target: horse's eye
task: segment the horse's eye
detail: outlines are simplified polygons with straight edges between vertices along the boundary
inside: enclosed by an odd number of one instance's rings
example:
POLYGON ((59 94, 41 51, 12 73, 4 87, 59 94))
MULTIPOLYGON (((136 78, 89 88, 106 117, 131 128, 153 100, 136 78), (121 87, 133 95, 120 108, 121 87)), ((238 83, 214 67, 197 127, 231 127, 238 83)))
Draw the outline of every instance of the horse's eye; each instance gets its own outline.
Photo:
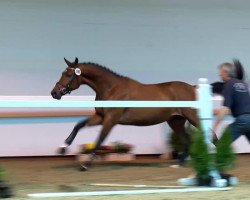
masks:
POLYGON ((70 72, 66 69, 67 70, 63 71, 62 75, 68 77, 72 76, 71 75, 70 72))
POLYGON ((69 73, 65 73, 66 77, 70 77, 71 75, 69 73))

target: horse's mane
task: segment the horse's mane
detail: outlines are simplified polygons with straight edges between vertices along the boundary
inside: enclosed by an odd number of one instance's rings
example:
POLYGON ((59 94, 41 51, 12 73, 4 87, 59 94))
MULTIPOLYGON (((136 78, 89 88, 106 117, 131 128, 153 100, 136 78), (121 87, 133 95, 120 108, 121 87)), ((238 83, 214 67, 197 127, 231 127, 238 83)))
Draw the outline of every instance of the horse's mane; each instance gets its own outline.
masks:
POLYGON ((101 69, 114 75, 119 77, 123 78, 132 79, 126 76, 124 76, 115 72, 107 67, 99 64, 98 63, 90 62, 82 62, 84 63, 80 63, 78 64, 87 65, 91 65, 101 69))

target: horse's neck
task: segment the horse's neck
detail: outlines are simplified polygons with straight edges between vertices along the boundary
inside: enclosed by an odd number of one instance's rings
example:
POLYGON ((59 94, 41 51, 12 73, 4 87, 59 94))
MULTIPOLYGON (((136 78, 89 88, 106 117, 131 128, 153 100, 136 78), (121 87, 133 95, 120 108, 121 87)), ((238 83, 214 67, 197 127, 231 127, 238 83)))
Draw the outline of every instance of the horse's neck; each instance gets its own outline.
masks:
POLYGON ((106 71, 103 69, 99 69, 98 67, 94 66, 86 66, 88 65, 84 66, 83 67, 84 74, 83 79, 83 84, 86 84, 94 90, 98 99, 100 99, 109 91, 114 87, 121 81, 122 77, 120 77, 114 74, 111 73, 113 72, 106 71))

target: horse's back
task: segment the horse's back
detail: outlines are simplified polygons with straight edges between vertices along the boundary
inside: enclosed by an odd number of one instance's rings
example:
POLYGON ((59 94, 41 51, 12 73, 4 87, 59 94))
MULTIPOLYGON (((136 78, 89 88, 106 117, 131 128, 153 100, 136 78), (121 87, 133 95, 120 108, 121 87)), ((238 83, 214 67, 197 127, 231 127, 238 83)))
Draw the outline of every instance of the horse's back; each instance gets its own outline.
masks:
POLYGON ((130 95, 127 96, 129 100, 152 100, 179 101, 190 101, 195 100, 195 86, 193 86, 187 83, 179 81, 171 81, 173 82, 168 82, 153 84, 141 84, 134 87, 133 84, 131 87, 127 87, 127 91, 124 91, 130 95))
POLYGON ((189 84, 184 82, 178 81, 171 81, 173 82, 168 82, 156 84, 159 86, 164 93, 166 91, 165 95, 172 95, 172 100, 179 101, 191 101, 195 100, 195 86, 189 84))

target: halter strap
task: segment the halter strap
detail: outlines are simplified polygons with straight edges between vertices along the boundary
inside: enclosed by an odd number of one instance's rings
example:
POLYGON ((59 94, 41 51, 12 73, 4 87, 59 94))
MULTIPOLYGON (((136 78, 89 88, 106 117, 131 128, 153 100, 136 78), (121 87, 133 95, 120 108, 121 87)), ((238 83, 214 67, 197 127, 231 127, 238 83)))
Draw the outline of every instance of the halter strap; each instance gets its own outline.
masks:
MULTIPOLYGON (((78 76, 75 72, 71 77, 66 85, 63 85, 58 82, 56 84, 62 87, 58 89, 60 90, 59 91, 64 95, 68 93, 70 94, 71 92, 70 87, 72 83, 75 79, 76 78, 80 77, 79 76, 79 74, 78 76)), ((78 78, 77 81, 77 82, 80 86, 78 78)), ((74 69, 73 67, 72 69, 74 69)))

